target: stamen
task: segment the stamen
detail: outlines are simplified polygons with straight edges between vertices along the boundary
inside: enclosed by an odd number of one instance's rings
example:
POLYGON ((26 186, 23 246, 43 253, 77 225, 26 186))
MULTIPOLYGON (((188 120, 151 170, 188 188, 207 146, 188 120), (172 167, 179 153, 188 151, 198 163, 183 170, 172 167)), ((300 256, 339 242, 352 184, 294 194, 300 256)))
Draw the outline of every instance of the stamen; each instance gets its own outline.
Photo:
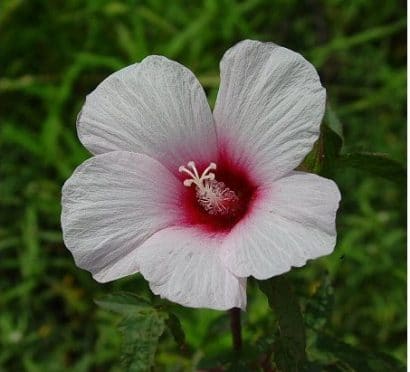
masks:
POLYGON ((184 180, 184 186, 190 187, 194 183, 199 189, 203 190, 205 186, 204 183, 205 180, 215 180, 215 174, 209 171, 216 169, 216 164, 212 162, 209 165, 202 173, 200 177, 195 164, 192 160, 187 163, 187 167, 181 165, 178 169, 180 173, 185 173, 191 177, 191 178, 184 180), (190 169, 186 168, 189 167, 190 169))
POLYGON ((218 182, 215 178, 215 174, 211 171, 217 168, 215 163, 211 162, 206 169, 202 173, 200 177, 195 164, 193 161, 188 161, 187 167, 183 166, 178 167, 180 172, 191 176, 183 181, 184 186, 189 187, 195 184, 196 188, 196 196, 199 204, 211 215, 223 215, 234 214, 238 209, 239 199, 235 192, 230 189, 222 182, 218 182))

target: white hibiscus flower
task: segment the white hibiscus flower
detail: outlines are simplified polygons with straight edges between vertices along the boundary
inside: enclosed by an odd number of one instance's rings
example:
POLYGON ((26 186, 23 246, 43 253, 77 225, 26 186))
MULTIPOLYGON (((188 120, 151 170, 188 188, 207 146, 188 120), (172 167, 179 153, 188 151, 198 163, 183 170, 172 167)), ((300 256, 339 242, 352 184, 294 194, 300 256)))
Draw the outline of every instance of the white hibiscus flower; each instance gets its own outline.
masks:
POLYGON ((319 134, 320 124, 324 113, 326 94, 314 67, 299 54, 274 44, 245 40, 228 50, 221 61, 221 83, 214 112, 210 110, 204 91, 190 70, 162 56, 149 56, 140 63, 125 68, 109 76, 88 96, 77 122, 79 139, 95 155, 78 167, 64 185, 62 200, 62 224, 65 244, 72 253, 78 266, 90 271, 97 281, 105 282, 140 272, 149 283, 154 293, 185 306, 224 309, 246 306, 246 277, 265 279, 287 272, 293 266, 303 266, 307 260, 331 253, 336 241, 335 217, 341 195, 334 182, 312 174, 294 171, 311 149, 319 134))

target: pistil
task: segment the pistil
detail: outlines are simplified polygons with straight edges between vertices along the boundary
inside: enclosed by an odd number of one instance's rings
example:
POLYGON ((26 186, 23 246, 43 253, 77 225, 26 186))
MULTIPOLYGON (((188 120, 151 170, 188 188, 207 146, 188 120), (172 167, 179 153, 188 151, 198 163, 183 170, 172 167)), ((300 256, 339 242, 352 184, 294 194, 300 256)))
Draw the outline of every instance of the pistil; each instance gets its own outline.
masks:
POLYGON ((217 168, 215 163, 211 162, 207 168, 200 175, 193 161, 189 161, 186 168, 185 166, 179 166, 179 172, 187 174, 189 178, 185 179, 183 183, 186 187, 190 187, 194 184, 196 188, 196 197, 198 202, 205 211, 211 215, 226 216, 233 215, 237 212, 239 205, 239 198, 235 192, 225 185, 225 183, 215 179, 215 173, 211 172, 217 168))

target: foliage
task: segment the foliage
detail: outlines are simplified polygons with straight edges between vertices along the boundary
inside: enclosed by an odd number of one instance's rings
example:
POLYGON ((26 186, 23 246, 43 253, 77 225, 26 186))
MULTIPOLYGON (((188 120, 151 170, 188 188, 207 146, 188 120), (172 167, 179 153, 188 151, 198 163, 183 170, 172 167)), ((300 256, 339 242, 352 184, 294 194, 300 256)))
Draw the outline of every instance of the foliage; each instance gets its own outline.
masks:
MULTIPOLYGON (((404 176, 406 71, 405 66, 405 4, 397 1, 380 3, 364 0, 354 2, 309 0, 304 1, 232 0, 175 1, 95 0, 40 1, 4 0, 0 2, 0 211, 0 370, 55 371, 120 371, 118 358, 125 338, 127 365, 151 365, 154 361, 159 371, 182 371, 205 367, 264 369, 275 345, 282 346, 292 341, 292 327, 276 328, 281 321, 280 304, 272 313, 264 294, 250 281, 248 312, 243 314, 244 350, 239 361, 232 351, 227 314, 209 310, 187 309, 157 301, 139 275, 105 285, 95 283, 89 274, 78 269, 62 243, 59 220, 61 185, 77 165, 90 156, 77 140, 74 121, 86 95, 108 74, 149 54, 161 54, 177 60, 192 69, 205 87, 211 103, 215 100, 219 81, 218 64, 223 52, 237 41, 246 38, 272 41, 299 51, 315 64, 327 89, 329 102, 320 140, 301 167, 335 179, 341 189, 343 197, 338 222, 338 243, 334 253, 286 275, 306 322, 306 365, 310 370, 351 371, 399 370, 405 362, 406 297, 404 176), (134 292, 143 298, 115 293, 134 292), (97 297, 102 310, 92 301, 97 297)), ((283 366, 274 353, 272 361, 283 366)))
POLYGON ((305 348, 306 348, 304 321, 297 300, 293 294, 289 281, 283 276, 278 277, 260 282, 260 287, 267 297, 270 306, 275 313, 278 321, 277 329, 278 329, 273 346, 275 362, 278 368, 282 371, 296 372, 302 370, 306 362, 305 348))
POLYGON ((116 312, 123 315, 118 327, 123 336, 122 347, 122 361, 124 369, 128 371, 149 371, 154 365, 154 358, 159 338, 164 331, 167 314, 159 310, 152 306, 146 301, 132 294, 119 293, 108 295, 95 302, 102 308, 116 312))

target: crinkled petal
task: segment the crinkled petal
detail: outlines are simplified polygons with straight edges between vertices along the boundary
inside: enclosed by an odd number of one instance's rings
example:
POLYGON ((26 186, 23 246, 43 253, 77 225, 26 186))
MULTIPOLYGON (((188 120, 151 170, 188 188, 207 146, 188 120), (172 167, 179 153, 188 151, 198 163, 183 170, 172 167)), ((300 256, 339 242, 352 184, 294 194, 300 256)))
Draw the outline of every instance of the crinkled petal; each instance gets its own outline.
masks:
POLYGON ((191 160, 206 164, 216 159, 216 134, 212 114, 202 87, 191 71, 178 63, 161 56, 149 56, 140 63, 132 65, 110 75, 88 96, 77 121, 78 133, 81 141, 92 153, 97 154, 118 150, 123 150, 146 154, 158 160, 171 169, 175 169, 191 160))
POLYGON ((311 174, 300 172, 292 172, 291 174, 276 181, 269 192, 260 198, 248 216, 237 224, 225 240, 221 251, 224 263, 235 275, 243 277, 251 275, 258 279, 266 279, 286 272, 293 266, 299 267, 304 265, 308 259, 313 259, 331 253, 334 248, 336 240, 335 220, 340 198, 340 193, 337 186, 333 181, 311 174))
POLYGON ((165 167, 155 160, 145 155, 121 151, 99 155, 89 159, 79 166, 63 186, 62 195, 62 224, 64 241, 67 247, 71 251, 78 266, 91 272, 94 278, 100 282, 107 282, 137 272, 138 268, 135 256, 139 246, 153 234, 161 229, 176 223, 180 217, 179 199, 181 184, 165 167))
POLYGON ((221 243, 220 238, 206 235, 193 228, 181 228, 175 227, 162 230, 155 234, 138 249, 137 256, 140 270, 145 279, 149 281, 151 290, 162 297, 185 306, 224 310, 234 307, 246 308, 246 279, 236 277, 223 266, 218 254, 221 243))
POLYGON ((214 113, 219 143, 237 162, 253 170, 259 181, 275 180, 288 173, 299 165, 318 137, 320 124, 324 113, 326 96, 325 90, 321 85, 319 77, 314 67, 298 53, 271 43, 263 43, 256 41, 246 40, 237 44, 226 52, 220 64, 221 74, 221 82, 214 113))

